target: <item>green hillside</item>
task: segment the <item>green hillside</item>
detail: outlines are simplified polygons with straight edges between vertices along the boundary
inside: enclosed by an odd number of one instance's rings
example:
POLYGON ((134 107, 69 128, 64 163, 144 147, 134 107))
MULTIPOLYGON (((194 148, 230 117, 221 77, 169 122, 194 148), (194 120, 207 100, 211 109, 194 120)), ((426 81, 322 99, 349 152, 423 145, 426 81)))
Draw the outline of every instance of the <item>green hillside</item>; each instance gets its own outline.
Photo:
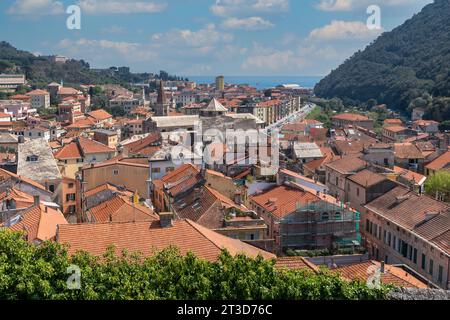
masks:
POLYGON ((392 31, 383 34, 364 50, 356 53, 315 86, 315 92, 319 97, 328 98, 339 97, 347 104, 364 104, 371 99, 376 99, 378 103, 387 104, 389 108, 407 112, 413 106, 419 105, 428 109, 427 117, 441 121, 450 119, 450 100, 445 98, 450 96, 450 0, 435 0, 434 4, 429 4, 419 13, 392 31))

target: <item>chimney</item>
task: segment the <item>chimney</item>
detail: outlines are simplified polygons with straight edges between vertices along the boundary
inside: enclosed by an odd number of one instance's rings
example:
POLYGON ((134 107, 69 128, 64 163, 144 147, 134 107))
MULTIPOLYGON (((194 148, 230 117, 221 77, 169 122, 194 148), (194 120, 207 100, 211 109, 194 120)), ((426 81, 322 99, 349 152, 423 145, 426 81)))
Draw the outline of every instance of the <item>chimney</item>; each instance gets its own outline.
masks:
POLYGON ((174 214, 171 212, 162 212, 160 213, 159 214, 161 227, 164 228, 168 228, 173 226, 173 222, 174 214))
POLYGON ((381 263, 381 270, 380 270, 383 275, 385 272, 385 263, 383 260, 381 263))
POLYGON ((40 204, 40 196, 38 195, 36 195, 32 198, 34 198, 34 206, 39 206, 40 204))

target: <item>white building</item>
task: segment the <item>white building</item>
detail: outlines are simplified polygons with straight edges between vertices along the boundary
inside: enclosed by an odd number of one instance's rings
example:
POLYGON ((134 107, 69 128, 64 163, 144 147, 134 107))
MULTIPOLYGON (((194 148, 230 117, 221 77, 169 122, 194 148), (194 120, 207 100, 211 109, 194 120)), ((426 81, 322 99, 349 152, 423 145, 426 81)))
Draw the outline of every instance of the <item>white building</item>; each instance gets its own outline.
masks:
POLYGON ((26 82, 25 75, 17 74, 0 74, 0 89, 12 90, 17 88, 18 87, 26 84, 26 82))
POLYGON ((49 92, 42 90, 35 90, 28 93, 26 94, 30 96, 30 100, 31 108, 35 109, 44 108, 49 108, 50 106, 50 96, 49 92))

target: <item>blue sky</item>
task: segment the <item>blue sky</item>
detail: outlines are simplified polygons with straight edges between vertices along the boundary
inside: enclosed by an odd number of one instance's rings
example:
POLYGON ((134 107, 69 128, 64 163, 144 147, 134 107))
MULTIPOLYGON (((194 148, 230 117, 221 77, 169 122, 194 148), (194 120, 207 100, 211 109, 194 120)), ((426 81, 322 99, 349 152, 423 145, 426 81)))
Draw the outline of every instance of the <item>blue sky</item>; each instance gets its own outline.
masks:
POLYGON ((155 72, 162 70, 186 76, 195 75, 325 75, 340 64, 357 50, 362 49, 383 31, 389 31, 416 13, 431 0, 0 0, 0 40, 8 41, 16 47, 38 54, 59 54, 88 61, 92 67, 129 66, 136 72, 155 72), (68 5, 78 5, 81 9, 81 30, 69 30, 66 26, 68 5), (369 16, 366 11, 369 5, 378 5, 381 10, 381 30, 368 30, 366 23, 369 16))

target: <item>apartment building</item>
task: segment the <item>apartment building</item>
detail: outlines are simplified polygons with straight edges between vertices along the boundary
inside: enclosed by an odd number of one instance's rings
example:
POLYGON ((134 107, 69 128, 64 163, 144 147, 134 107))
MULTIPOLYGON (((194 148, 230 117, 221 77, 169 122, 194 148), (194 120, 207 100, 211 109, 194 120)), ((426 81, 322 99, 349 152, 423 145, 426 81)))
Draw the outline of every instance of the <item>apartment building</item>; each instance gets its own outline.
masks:
POLYGON ((326 177, 326 184, 329 190, 329 194, 335 196, 340 200, 344 202, 348 202, 349 197, 348 192, 346 185, 347 177, 355 174, 367 168, 370 165, 365 161, 355 157, 346 157, 339 160, 329 163, 325 165, 326 177))
POLYGON ((0 90, 13 90, 17 88, 26 84, 26 82, 25 75, 17 74, 0 74, 0 90))
POLYGON ((30 97, 30 100, 31 108, 35 109, 44 108, 46 109, 50 107, 50 95, 47 91, 41 90, 34 90, 26 94, 30 97))
POLYGON ((337 115, 332 118, 332 123, 334 127, 341 128, 352 126, 355 127, 361 127, 369 130, 373 130, 374 128, 374 121, 365 116, 357 114, 348 113, 344 113, 344 114, 337 115))
POLYGON ((373 259, 391 264, 399 264, 408 266, 411 270, 425 278, 431 283, 445 290, 450 290, 450 205, 437 201, 430 197, 413 192, 403 186, 398 186, 366 205, 362 217, 362 231, 363 242, 373 259))

